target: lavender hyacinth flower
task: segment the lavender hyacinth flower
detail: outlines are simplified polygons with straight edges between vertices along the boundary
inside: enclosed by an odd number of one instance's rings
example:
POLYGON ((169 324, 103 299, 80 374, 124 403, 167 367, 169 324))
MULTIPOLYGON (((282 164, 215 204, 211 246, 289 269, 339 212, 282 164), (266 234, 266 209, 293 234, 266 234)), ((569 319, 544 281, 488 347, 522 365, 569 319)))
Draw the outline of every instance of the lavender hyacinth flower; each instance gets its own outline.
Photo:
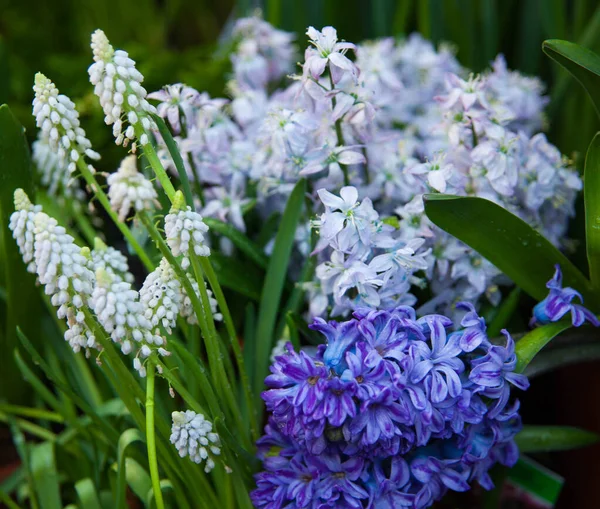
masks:
POLYGON ((570 312, 573 326, 578 327, 582 325, 587 321, 595 326, 600 326, 600 322, 593 313, 583 306, 583 298, 581 294, 574 289, 569 287, 563 288, 562 283, 562 273, 559 265, 554 266, 556 270, 552 279, 550 279, 546 285, 550 290, 548 296, 534 307, 533 314, 530 324, 532 326, 537 324, 541 325, 558 321, 570 312), (582 304, 576 304, 572 302, 576 296, 582 304))
POLYGON ((295 352, 289 343, 285 354, 277 356, 265 383, 269 389, 262 394, 271 417, 257 448, 265 470, 256 476, 257 488, 251 495, 255 508, 371 507, 387 509, 397 507, 426 508, 444 496, 447 491, 467 491, 475 480, 488 490, 494 486, 487 471, 497 463, 511 467, 519 455, 513 439, 521 428, 518 400, 511 402, 512 387, 525 389, 529 386, 525 376, 514 372, 516 365, 514 343, 508 334, 506 346, 492 345, 487 337, 485 323, 471 304, 461 303, 460 308, 467 311, 457 330, 452 330, 453 321, 443 315, 427 315, 418 319, 413 308, 402 306, 383 311, 358 309, 351 320, 340 322, 316 319, 311 327, 325 335, 326 342, 313 353, 295 352))

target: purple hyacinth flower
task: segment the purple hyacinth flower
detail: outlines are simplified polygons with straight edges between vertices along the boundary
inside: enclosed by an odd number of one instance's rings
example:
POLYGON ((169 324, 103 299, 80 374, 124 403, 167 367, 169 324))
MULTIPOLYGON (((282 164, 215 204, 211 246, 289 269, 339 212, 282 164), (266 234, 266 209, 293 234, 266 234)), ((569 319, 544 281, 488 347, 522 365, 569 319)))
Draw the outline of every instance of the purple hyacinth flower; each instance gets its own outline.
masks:
POLYGON ((583 306, 583 297, 579 292, 570 287, 562 288, 562 274, 559 265, 555 265, 556 270, 553 277, 546 285, 550 290, 548 296, 534 307, 532 320, 529 325, 541 324, 545 324, 558 321, 570 311, 573 326, 580 327, 586 320, 595 326, 600 326, 600 322, 593 313, 583 306), (577 297, 582 304, 572 303, 573 299, 577 297))
POLYGON ((435 457, 421 457, 412 461, 411 466, 411 470, 415 478, 421 482, 427 484, 438 479, 448 488, 460 492, 469 490, 468 480, 470 472, 466 465, 459 460, 441 460, 435 457))
POLYGON ((456 305, 456 309, 461 309, 467 311, 461 322, 461 326, 464 327, 459 343, 462 350, 466 352, 470 352, 474 350, 483 343, 484 345, 489 344, 486 332, 486 326, 485 319, 479 316, 471 303, 467 302, 461 302, 456 305))
POLYGON ((402 399, 398 399, 390 387, 387 387, 372 399, 361 402, 360 411, 356 417, 349 426, 349 430, 352 435, 362 434, 361 443, 367 446, 372 445, 382 439, 390 439, 400 433, 397 423, 404 424, 408 424, 413 421, 408 407, 402 399))
POLYGON ((363 506, 361 500, 368 498, 368 493, 361 485, 360 479, 364 472, 365 462, 361 457, 355 457, 342 461, 337 453, 330 455, 322 455, 319 459, 327 468, 329 472, 327 476, 324 480, 321 487, 321 499, 326 503, 320 507, 340 507, 362 509, 363 506))
POLYGON ((457 357, 461 352, 458 335, 454 334, 447 335, 445 327, 448 323, 448 319, 437 315, 429 315, 418 320, 427 325, 431 334, 431 348, 424 342, 418 345, 419 353, 422 359, 415 366, 411 374, 411 382, 417 383, 425 379, 426 385, 430 390, 432 402, 439 403, 443 401, 449 396, 453 398, 457 397, 461 392, 462 387, 459 375, 464 369, 464 363, 457 357))
POLYGON ((510 393, 509 383, 522 390, 526 390, 529 386, 529 381, 525 375, 514 372, 517 361, 514 342, 507 330, 501 330, 507 340, 506 347, 492 345, 485 356, 475 359, 471 363, 472 369, 468 379, 479 387, 479 392, 483 395, 497 400, 489 410, 488 415, 491 419, 498 416, 506 406, 510 393))
POLYGON ((356 320, 352 320, 339 323, 334 321, 328 322, 317 316, 309 327, 314 330, 321 332, 327 338, 327 347, 323 353, 323 360, 328 367, 337 368, 341 372, 346 367, 342 365, 346 351, 356 342, 360 335, 357 326, 356 320))
POLYGON ((415 495, 406 492, 410 486, 408 486, 411 477, 410 468, 405 459, 399 456, 392 457, 388 478, 380 462, 375 463, 373 471, 373 482, 370 486, 372 505, 368 507, 375 507, 381 509, 392 509, 404 507, 414 507, 415 495))
POLYGON ((327 385, 321 403, 315 410, 310 417, 314 420, 322 420, 326 418, 331 426, 338 427, 342 426, 348 417, 352 418, 356 416, 356 404, 353 399, 356 389, 356 383, 353 381, 344 381, 339 378, 335 377, 327 381, 327 385))
POLYGON ((354 381, 357 387, 356 396, 361 400, 366 400, 378 394, 386 385, 384 378, 386 371, 385 365, 381 362, 374 367, 369 366, 366 361, 371 350, 365 342, 359 341, 354 352, 348 351, 346 354, 346 363, 348 367, 341 375, 341 379, 345 381, 354 381))
POLYGON ((292 404, 296 407, 301 407, 304 414, 311 414, 323 398, 326 387, 327 372, 326 368, 302 351, 298 354, 292 351, 293 355, 279 356, 271 368, 272 374, 265 379, 265 383, 271 390, 265 391, 262 396, 269 409, 273 409, 282 404, 292 404))

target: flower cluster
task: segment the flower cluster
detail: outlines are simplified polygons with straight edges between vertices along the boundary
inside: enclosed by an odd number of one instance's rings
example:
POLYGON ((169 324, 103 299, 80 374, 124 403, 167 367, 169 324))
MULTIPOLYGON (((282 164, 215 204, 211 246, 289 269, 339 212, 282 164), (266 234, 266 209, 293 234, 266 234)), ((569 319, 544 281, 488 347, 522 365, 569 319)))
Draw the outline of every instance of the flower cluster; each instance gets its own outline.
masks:
MULTIPOLYGON (((191 250, 198 256, 210 256, 210 249, 205 242, 204 235, 209 229, 202 220, 202 216, 196 212, 191 210, 191 206, 178 206, 175 203, 170 212, 165 217, 165 233, 167 242, 174 256, 178 256, 183 255, 181 265, 185 271, 190 265, 190 261, 188 256, 191 250)), ((183 196, 180 196, 180 202, 183 196)))
MULTIPOLYGON (((34 87, 35 96, 33 102, 33 114, 36 119, 36 124, 40 130, 40 139, 49 146, 57 159, 54 165, 60 170, 67 170, 68 174, 75 172, 77 162, 81 157, 86 156, 92 159, 99 159, 99 154, 92 150, 91 143, 87 138, 84 130, 80 127, 79 116, 74 104, 67 96, 60 94, 54 83, 41 73, 36 73, 34 87)), ((64 171, 58 171, 57 179, 63 183, 65 178, 64 171)))
POLYGON ((133 351, 135 345, 141 345, 134 361, 134 367, 143 378, 147 373, 139 357, 143 359, 149 357, 155 344, 160 355, 169 355, 163 347, 165 339, 152 331, 152 323, 145 317, 143 304, 139 301, 139 293, 131 288, 131 283, 121 281, 103 268, 98 268, 96 272, 96 283, 89 303, 99 322, 110 336, 114 342, 119 344, 123 353, 127 355, 133 351))
MULTIPOLYGON (((137 138, 142 146, 149 143, 147 131, 157 128, 150 115, 157 112, 155 108, 146 99, 147 92, 141 84, 144 76, 135 68, 135 63, 124 50, 114 50, 104 32, 98 29, 92 35, 91 47, 93 52, 94 63, 89 67, 90 82, 94 85, 94 92, 99 99, 105 115, 105 124, 113 126, 113 134, 118 145, 126 145, 137 138), (129 124, 123 133, 123 120, 124 116, 129 124)), ((133 148, 135 152, 135 142, 133 148)))
POLYGON ((492 345, 487 337, 485 323, 470 304, 461 303, 464 314, 460 329, 451 332, 452 320, 442 315, 427 315, 417 319, 413 308, 402 306, 388 311, 356 310, 352 320, 344 322, 326 321, 317 318, 311 327, 325 335, 326 343, 313 354, 303 351, 296 353, 289 344, 285 354, 277 357, 266 380, 268 390, 262 395, 272 416, 258 445, 265 471, 257 475, 257 488, 252 495, 256 507, 316 507, 335 504, 345 507, 428 507, 450 490, 466 491, 474 480, 489 490, 493 485, 488 470, 494 464, 514 465, 519 454, 513 439, 520 428, 519 403, 511 400, 511 386, 526 390, 528 383, 526 376, 515 373, 516 359, 513 340, 506 331, 506 346, 492 345))
POLYGON ((541 325, 561 320, 566 314, 570 312, 573 327, 577 327, 582 326, 586 321, 597 327, 600 326, 600 321, 593 313, 583 306, 583 296, 576 290, 569 287, 563 288, 562 283, 562 273, 559 265, 555 265, 555 275, 548 282, 546 286, 550 290, 549 295, 535 306, 533 312, 533 316, 530 325, 541 325), (576 304, 572 302, 576 297, 582 304, 576 304))
POLYGON ((57 221, 42 211, 40 206, 33 205, 22 189, 16 189, 14 199, 16 211, 11 216, 9 226, 18 245, 22 256, 30 272, 35 272, 52 304, 58 308, 57 317, 66 320, 68 328, 64 336, 74 351, 101 349, 89 320, 97 320, 126 355, 134 351, 134 345, 138 347, 133 367, 144 377, 146 372, 141 360, 156 351, 161 355, 169 355, 168 351, 164 348, 165 340, 153 326, 152 322, 146 317, 147 312, 136 291, 131 286, 134 277, 129 273, 126 258, 113 248, 105 245, 100 239, 96 239, 92 252, 86 247, 81 248, 57 221))
MULTIPOLYGON (((193 310, 190 297, 177 277, 173 269, 164 257, 157 268, 147 276, 140 291, 140 299, 144 306, 146 318, 150 321, 153 327, 157 328, 161 325, 169 334, 176 325, 176 320, 178 316, 185 318, 189 324, 197 323, 197 318, 193 310)), ((217 303, 210 289, 206 288, 214 320, 221 320, 223 315, 217 311, 217 303)), ((196 280, 190 279, 196 294, 199 299, 199 290, 196 280)))
MULTIPOLYGON (((294 267, 302 266, 302 259, 313 253, 320 268, 312 282, 305 284, 312 315, 345 314, 362 304, 381 309, 402 303, 412 303, 411 284, 426 285, 423 312, 453 313, 455 303, 464 298, 478 304, 484 298, 497 305, 501 297, 499 285, 510 284, 491 263, 431 223, 424 213, 423 194, 433 192, 489 198, 524 219, 560 247, 582 179, 540 131, 546 98, 540 81, 509 70, 501 55, 492 64, 491 70, 475 78, 462 68, 447 47, 435 48, 416 34, 399 43, 390 38, 357 45, 341 40, 333 27, 307 29, 309 43, 300 72, 286 88, 272 90, 281 72, 266 71, 278 62, 288 66, 291 47, 276 30, 257 17, 238 21, 234 34, 239 43, 232 57, 235 78, 229 85, 231 100, 213 99, 182 85, 158 99, 176 134, 191 179, 199 179, 204 190, 203 215, 216 216, 243 231, 246 206, 255 201, 254 211, 264 219, 283 211, 288 195, 301 177, 307 178, 312 207, 298 228, 294 267), (373 216, 343 228, 339 235, 358 235, 360 247, 365 239, 377 241, 361 253, 344 252, 330 233, 349 210, 328 205, 323 198, 323 189, 338 197, 342 187, 354 187, 357 197, 343 207, 358 207, 350 213, 368 212, 373 216), (384 263, 402 268, 394 278, 388 270, 382 284, 381 270, 372 271, 372 260, 385 253, 384 263), (321 236, 318 250, 311 243, 309 224, 316 214, 321 218, 313 223, 321 236), (419 260, 416 266, 406 267, 391 253, 405 249, 412 261, 419 260), (347 271, 347 287, 334 292, 330 287, 347 271), (367 282, 367 290, 357 288, 367 282)), ((165 146, 158 150, 173 171, 165 146)))
POLYGON ((310 312, 316 316, 323 314, 332 300, 332 316, 344 315, 354 309, 368 307, 374 309, 395 307, 401 304, 413 304, 416 300, 408 291, 412 282, 417 280, 413 273, 428 267, 426 250, 417 252, 426 239, 414 238, 406 243, 396 235, 395 228, 381 221, 369 198, 359 202, 356 187, 342 187, 339 197, 323 189, 319 190, 318 194, 325 207, 325 212, 315 224, 319 229, 320 239, 314 251, 318 253, 328 248, 331 253, 326 261, 316 267, 316 276, 319 283, 309 288, 313 294, 310 303, 310 312))
POLYGON ((75 244, 73 239, 55 219, 42 212, 41 207, 33 205, 22 189, 17 189, 14 194, 15 211, 11 216, 9 226, 20 249, 24 262, 28 264, 29 271, 36 273, 52 305, 58 308, 57 315, 60 319, 66 319, 68 328, 64 335, 74 352, 97 347, 96 339, 85 323, 84 308, 90 299, 94 285, 94 275, 89 266, 91 256, 88 248, 81 248, 75 244))
POLYGON ((220 455, 220 440, 218 434, 214 432, 212 423, 206 419, 202 414, 198 414, 190 410, 183 412, 172 412, 172 424, 170 440, 176 447, 181 457, 189 456, 190 460, 198 464, 205 462, 204 470, 208 473, 214 468, 215 464, 212 456, 216 456, 220 455))
POLYGON ((136 155, 130 155, 123 160, 118 168, 117 172, 110 174, 107 179, 107 183, 109 187, 108 194, 111 206, 118 214, 119 220, 124 221, 133 206, 134 211, 151 210, 158 204, 156 191, 150 181, 142 174, 137 171, 136 155))

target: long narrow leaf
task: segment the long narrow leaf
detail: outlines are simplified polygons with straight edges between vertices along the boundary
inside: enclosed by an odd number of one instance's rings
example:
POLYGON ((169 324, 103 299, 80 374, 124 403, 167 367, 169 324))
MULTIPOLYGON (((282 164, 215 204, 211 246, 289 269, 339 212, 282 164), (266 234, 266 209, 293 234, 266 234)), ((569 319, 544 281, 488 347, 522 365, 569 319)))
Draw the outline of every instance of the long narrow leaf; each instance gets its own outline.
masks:
POLYGON ((102 509, 99 497, 93 482, 90 478, 85 478, 75 483, 75 490, 82 507, 86 509, 102 509))
POLYGON ((41 509, 62 509, 58 477, 55 458, 54 444, 50 442, 44 442, 33 447, 31 453, 31 468, 34 486, 41 509))
POLYGON ((527 334, 517 341, 515 348, 515 352, 517 356, 517 363, 515 372, 522 373, 538 352, 555 337, 559 334, 571 327, 571 323, 567 320, 548 324, 537 328, 527 334))
MULTIPOLYGON (((19 253, 17 246, 8 227, 9 218, 14 209, 13 202, 13 193, 16 188, 22 188, 28 193, 32 193, 33 187, 32 174, 28 148, 23 129, 6 104, 0 107, 0 229, 0 256, 3 260, 3 265, 7 297, 3 348, 5 352, 12 352, 17 343, 16 326, 20 325, 33 337, 39 337, 39 320, 30 319, 39 312, 39 302, 34 277, 28 273, 19 253)), ((0 399, 7 399, 12 402, 17 403, 23 399, 27 386, 23 384, 5 384, 0 384, 0 399)), ((6 380, 17 380, 18 370, 11 355, 2 355, 0 359, 0 372, 6 380)))
POLYGON ((303 178, 296 185, 289 198, 276 236, 272 255, 270 260, 263 287, 259 311, 256 338, 256 367, 254 383, 255 394, 260 394, 267 369, 269 357, 273 344, 273 334, 277 317, 277 312, 281 304, 281 296, 285 281, 296 230, 301 214, 304 203, 304 198, 306 183, 303 178))
POLYGON ((127 479, 126 474, 126 463, 128 448, 133 444, 137 442, 145 443, 145 438, 142 432, 134 427, 123 432, 119 438, 118 444, 117 461, 117 488, 116 495, 117 509, 127 508, 126 499, 126 492, 125 488, 127 479))
POLYGON ((589 281, 566 257, 538 232, 522 220, 502 207, 486 199, 475 197, 462 197, 428 193, 425 197, 425 210, 429 218, 438 226, 473 248, 502 271, 527 293, 537 300, 541 300, 547 296, 546 282, 551 278, 556 264, 560 264, 566 286, 570 286, 581 292, 590 308, 598 309, 598 301, 589 281))
POLYGON ((518 433, 515 439, 518 446, 522 453, 544 452, 566 450, 582 447, 598 442, 599 438, 596 434, 588 431, 573 427, 553 426, 524 426, 522 431, 518 433))
MULTIPOLYGON (((584 186, 585 215, 586 233, 586 243, 589 268, 591 282, 595 289, 600 290, 600 132, 593 139, 588 150, 585 163, 584 186)), ((598 78, 598 85, 600 88, 600 75, 598 78)))
POLYGON ((588 49, 575 43, 556 39, 553 39, 544 41, 542 48, 547 55, 562 66, 585 88, 593 102, 596 112, 600 117, 600 56, 588 49))

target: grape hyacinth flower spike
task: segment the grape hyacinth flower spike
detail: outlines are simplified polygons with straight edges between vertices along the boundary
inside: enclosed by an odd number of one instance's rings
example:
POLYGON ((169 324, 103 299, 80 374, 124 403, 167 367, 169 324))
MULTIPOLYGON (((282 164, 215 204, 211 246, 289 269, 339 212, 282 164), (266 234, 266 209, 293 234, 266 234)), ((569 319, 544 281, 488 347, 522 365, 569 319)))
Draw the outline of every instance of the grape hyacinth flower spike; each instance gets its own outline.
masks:
POLYGON ((571 313, 572 326, 577 327, 583 325, 586 321, 597 327, 600 326, 600 322, 594 314, 582 305, 583 301, 582 295, 574 289, 569 287, 563 288, 562 283, 562 273, 559 265, 557 263, 555 274, 548 282, 546 286, 550 290, 548 296, 534 307, 533 314, 530 325, 541 325, 558 321, 564 317, 567 313, 571 313), (580 300, 581 304, 571 302, 576 298, 580 300))

